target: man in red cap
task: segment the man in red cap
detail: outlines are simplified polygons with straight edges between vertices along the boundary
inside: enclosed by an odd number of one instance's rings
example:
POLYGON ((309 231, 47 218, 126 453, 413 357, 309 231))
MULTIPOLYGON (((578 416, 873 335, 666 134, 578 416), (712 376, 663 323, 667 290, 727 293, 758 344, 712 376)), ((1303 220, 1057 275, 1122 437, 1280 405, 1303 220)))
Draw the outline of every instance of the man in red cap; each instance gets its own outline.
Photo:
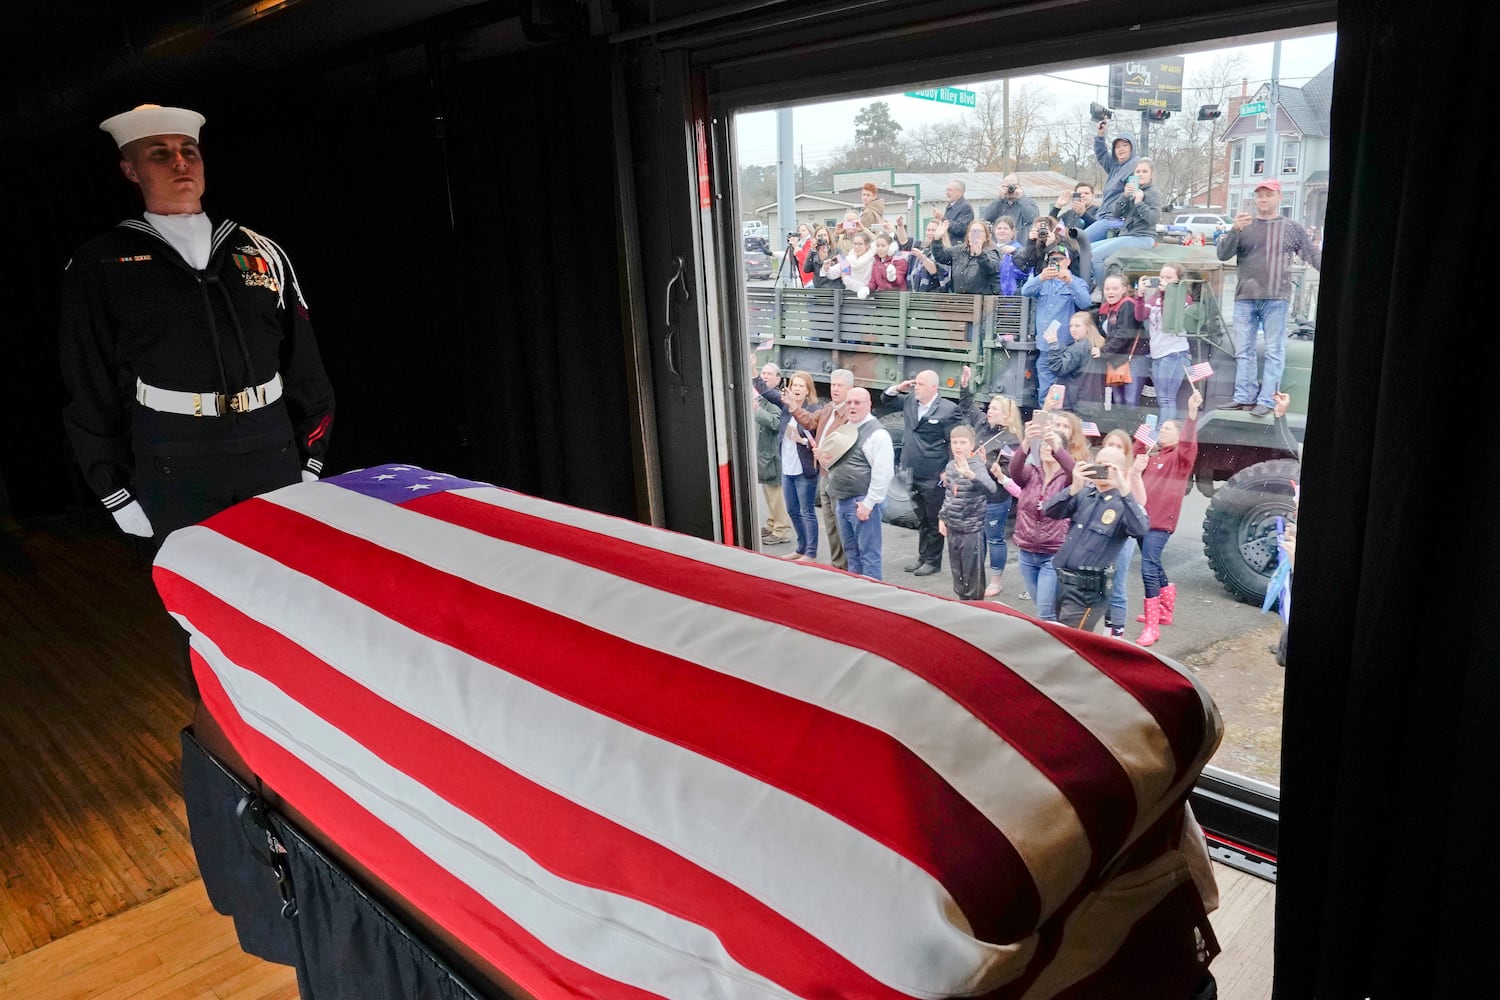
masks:
POLYGON ((201 208, 206 176, 197 138, 205 117, 189 109, 143 105, 102 122, 120 150, 120 171, 141 193, 146 211, 77 249, 65 272, 60 337, 62 367, 68 398, 63 419, 86 481, 125 532, 158 541, 174 529, 195 523, 241 500, 321 474, 333 416, 333 396, 310 325, 305 299, 290 260, 274 241, 224 218, 214 225, 201 208))
POLYGON ((1219 260, 1238 259, 1234 315, 1234 344, 1236 352, 1235 394, 1230 402, 1220 405, 1219 409, 1249 410, 1253 416, 1264 417, 1272 413, 1285 365, 1286 319, 1292 293, 1291 268, 1293 255, 1320 271, 1320 253, 1299 223, 1280 214, 1281 184, 1277 179, 1262 180, 1254 189, 1255 214, 1239 213, 1216 247, 1219 260), (1265 352, 1264 369, 1257 379, 1257 329, 1264 331, 1265 352))

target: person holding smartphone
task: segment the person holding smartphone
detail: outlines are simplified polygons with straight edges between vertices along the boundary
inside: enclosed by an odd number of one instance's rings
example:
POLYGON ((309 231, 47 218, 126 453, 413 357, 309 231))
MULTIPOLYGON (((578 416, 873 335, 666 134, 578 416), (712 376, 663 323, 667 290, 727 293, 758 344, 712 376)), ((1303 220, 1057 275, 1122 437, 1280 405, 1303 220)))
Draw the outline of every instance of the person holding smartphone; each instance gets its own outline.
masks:
POLYGON ((1034 321, 1039 353, 1035 369, 1039 396, 1043 396, 1056 379, 1047 360, 1046 351, 1050 349, 1043 338, 1044 333, 1055 324, 1059 340, 1058 346, 1066 346, 1073 341, 1069 329, 1071 317, 1077 311, 1088 308, 1091 303, 1088 285, 1069 270, 1070 254, 1065 245, 1057 244, 1048 249, 1045 265, 1040 272, 1029 277, 1021 289, 1021 295, 1035 298, 1034 321))
POLYGON ((1068 523, 1066 538, 1053 560, 1057 581, 1056 621, 1084 631, 1096 631, 1104 619, 1116 557, 1127 538, 1142 538, 1151 526, 1145 508, 1131 494, 1131 478, 1124 453, 1117 447, 1102 447, 1092 464, 1079 463, 1074 466, 1070 485, 1049 498, 1043 505, 1043 517, 1068 523))
POLYGON ((1067 537, 1067 522, 1048 519, 1043 514, 1044 503, 1055 493, 1065 492, 1075 468, 1087 456, 1087 446, 1079 419, 1073 413, 1038 411, 1024 427, 1022 445, 1014 450, 1009 462, 1009 475, 1020 488, 1013 539, 1018 551, 1018 564, 1023 580, 1022 600, 1033 599, 1037 617, 1043 620, 1056 620, 1057 579, 1052 559, 1067 537), (1034 465, 1028 459, 1033 442, 1037 444, 1038 460, 1034 465))

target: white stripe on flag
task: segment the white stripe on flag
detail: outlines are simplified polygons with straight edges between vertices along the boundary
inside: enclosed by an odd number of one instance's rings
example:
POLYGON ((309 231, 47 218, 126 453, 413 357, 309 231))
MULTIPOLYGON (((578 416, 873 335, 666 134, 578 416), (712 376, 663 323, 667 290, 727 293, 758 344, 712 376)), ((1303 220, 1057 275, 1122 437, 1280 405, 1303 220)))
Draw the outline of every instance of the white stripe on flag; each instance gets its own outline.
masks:
MULTIPOLYGON (((670 594, 537 550, 481 538, 470 531, 343 490, 324 489, 273 494, 268 499, 453 574, 649 648, 658 649, 838 713, 891 734, 929 764, 1003 832, 1026 861, 1042 897, 1043 915, 1048 914, 1076 887, 1090 861, 1085 834, 1069 801, 1030 761, 946 693, 888 660, 866 651, 670 594), (767 628, 775 628, 776 657, 766 656, 767 628)), ((1032 644, 1049 656, 1059 646, 1028 621, 986 618, 980 625, 1001 628, 1008 656, 1032 644)), ((1130 714, 1143 711, 1134 699, 1111 704, 1106 711, 1130 714)), ((819 573, 814 584, 868 582, 819 573)), ((933 614, 932 603, 919 595, 915 614, 933 614)), ((882 588, 882 595, 906 604, 908 595, 882 588)), ((649 541, 661 546, 671 535, 655 531, 649 541)), ((489 490, 498 507, 511 495, 489 490)), ((713 554, 743 552, 716 545, 713 554)), ((760 569, 765 560, 752 556, 760 569)))
MULTIPOLYGON (((193 582, 297 643, 383 698, 475 747, 529 780, 634 830, 742 888, 818 938, 876 979, 908 993, 917 982, 942 995, 976 988, 994 988, 1020 972, 1035 942, 998 946, 969 937, 961 912, 941 884, 903 857, 812 805, 728 766, 604 716, 376 614, 352 599, 202 526, 176 532, 160 552, 156 564, 193 582), (611 760, 630 762, 617 770, 600 764, 611 760)), ((446 528, 465 545, 494 552, 482 537, 334 486, 309 483, 305 489, 269 495, 284 506, 313 494, 363 507, 365 529, 378 520, 410 544, 421 521, 446 528)), ((639 587, 627 604, 643 619, 660 619, 659 593, 639 587)))
POLYGON ((192 645, 211 667, 245 722, 291 752, 426 855, 482 895, 553 950, 612 979, 667 996, 740 998, 793 997, 774 983, 737 964, 709 930, 632 899, 557 878, 486 826, 380 759, 347 734, 321 719, 262 677, 230 661, 215 644, 193 628, 191 620, 175 616, 193 634, 192 645))
MULTIPOLYGON (((1136 789, 1139 817, 1133 834, 1145 829, 1147 815, 1158 815, 1159 797, 1167 791, 1177 762, 1164 733, 1135 695, 1092 666, 1033 619, 969 607, 955 601, 935 601, 928 595, 890 587, 866 579, 788 563, 731 546, 720 545, 583 510, 567 510, 574 525, 703 562, 865 604, 876 604, 884 611, 941 628, 991 655, 1088 728, 1122 764, 1136 789)), ((454 491, 475 500, 553 520, 558 506, 516 493, 487 487, 454 491)), ((1206 690, 1191 673, 1166 657, 1156 657, 1191 682, 1206 704, 1212 704, 1206 690)), ((271 493, 268 500, 302 503, 287 497, 271 493)), ((976 801, 991 816, 990 803, 976 801)))

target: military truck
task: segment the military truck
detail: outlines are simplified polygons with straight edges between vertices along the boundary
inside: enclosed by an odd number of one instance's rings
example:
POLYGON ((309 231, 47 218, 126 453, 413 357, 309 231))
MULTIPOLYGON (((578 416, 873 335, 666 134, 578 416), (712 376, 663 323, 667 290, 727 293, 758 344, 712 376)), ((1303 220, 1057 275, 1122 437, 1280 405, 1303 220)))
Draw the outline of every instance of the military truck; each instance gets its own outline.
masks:
MULTIPOLYGON (((1298 271, 1282 385, 1293 401, 1284 425, 1243 412, 1214 409, 1232 398, 1235 368, 1230 332, 1234 266, 1220 262, 1211 247, 1165 245, 1115 256, 1111 263, 1133 284, 1169 261, 1180 264, 1197 305, 1189 338, 1193 363, 1208 362, 1214 373, 1198 384, 1205 398, 1198 422, 1199 453, 1190 484, 1212 500, 1202 525, 1203 550, 1218 581, 1237 600, 1260 604, 1277 563, 1276 522, 1293 512, 1311 359, 1317 273, 1298 271)), ((1037 405, 1035 370, 1037 350, 1029 297, 880 291, 862 299, 842 289, 750 288, 746 297, 750 340, 786 371, 805 370, 824 383, 832 370, 846 368, 874 394, 926 368, 938 372, 941 393, 957 399, 964 365, 971 368, 975 398, 982 404, 996 392, 1018 400, 1027 416, 1037 405)), ((1118 426, 1133 434, 1147 415, 1158 412, 1149 381, 1136 408, 1101 399, 1075 401, 1080 418, 1096 424, 1101 435, 1118 426)), ((907 526, 913 524, 909 499, 897 483, 887 505, 886 520, 907 526)), ((899 413, 882 418, 899 445, 902 428, 899 413)))

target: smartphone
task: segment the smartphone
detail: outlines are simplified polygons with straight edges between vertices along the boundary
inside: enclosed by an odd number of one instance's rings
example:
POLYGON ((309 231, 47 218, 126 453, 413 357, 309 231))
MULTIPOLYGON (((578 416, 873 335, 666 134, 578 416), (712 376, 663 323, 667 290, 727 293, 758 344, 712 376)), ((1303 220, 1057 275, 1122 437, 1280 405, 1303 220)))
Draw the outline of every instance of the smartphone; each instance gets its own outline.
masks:
POLYGON ((1112 470, 1109 466, 1097 464, 1090 464, 1084 472, 1087 477, 1099 480, 1104 480, 1109 478, 1112 470))
POLYGON ((1063 403, 1065 392, 1065 386, 1055 382, 1049 389, 1046 396, 1047 401, 1059 404, 1063 403))
POLYGON ((1057 340, 1057 335, 1060 328, 1060 323, 1056 320, 1052 320, 1043 333, 1043 339, 1050 344, 1055 344, 1057 340))
POLYGON ((856 223, 850 221, 846 221, 843 225, 845 230, 853 231, 856 227, 856 223))
POLYGON ((1158 420, 1158 415, 1153 413, 1145 416, 1144 421, 1154 432, 1157 428, 1158 420))

